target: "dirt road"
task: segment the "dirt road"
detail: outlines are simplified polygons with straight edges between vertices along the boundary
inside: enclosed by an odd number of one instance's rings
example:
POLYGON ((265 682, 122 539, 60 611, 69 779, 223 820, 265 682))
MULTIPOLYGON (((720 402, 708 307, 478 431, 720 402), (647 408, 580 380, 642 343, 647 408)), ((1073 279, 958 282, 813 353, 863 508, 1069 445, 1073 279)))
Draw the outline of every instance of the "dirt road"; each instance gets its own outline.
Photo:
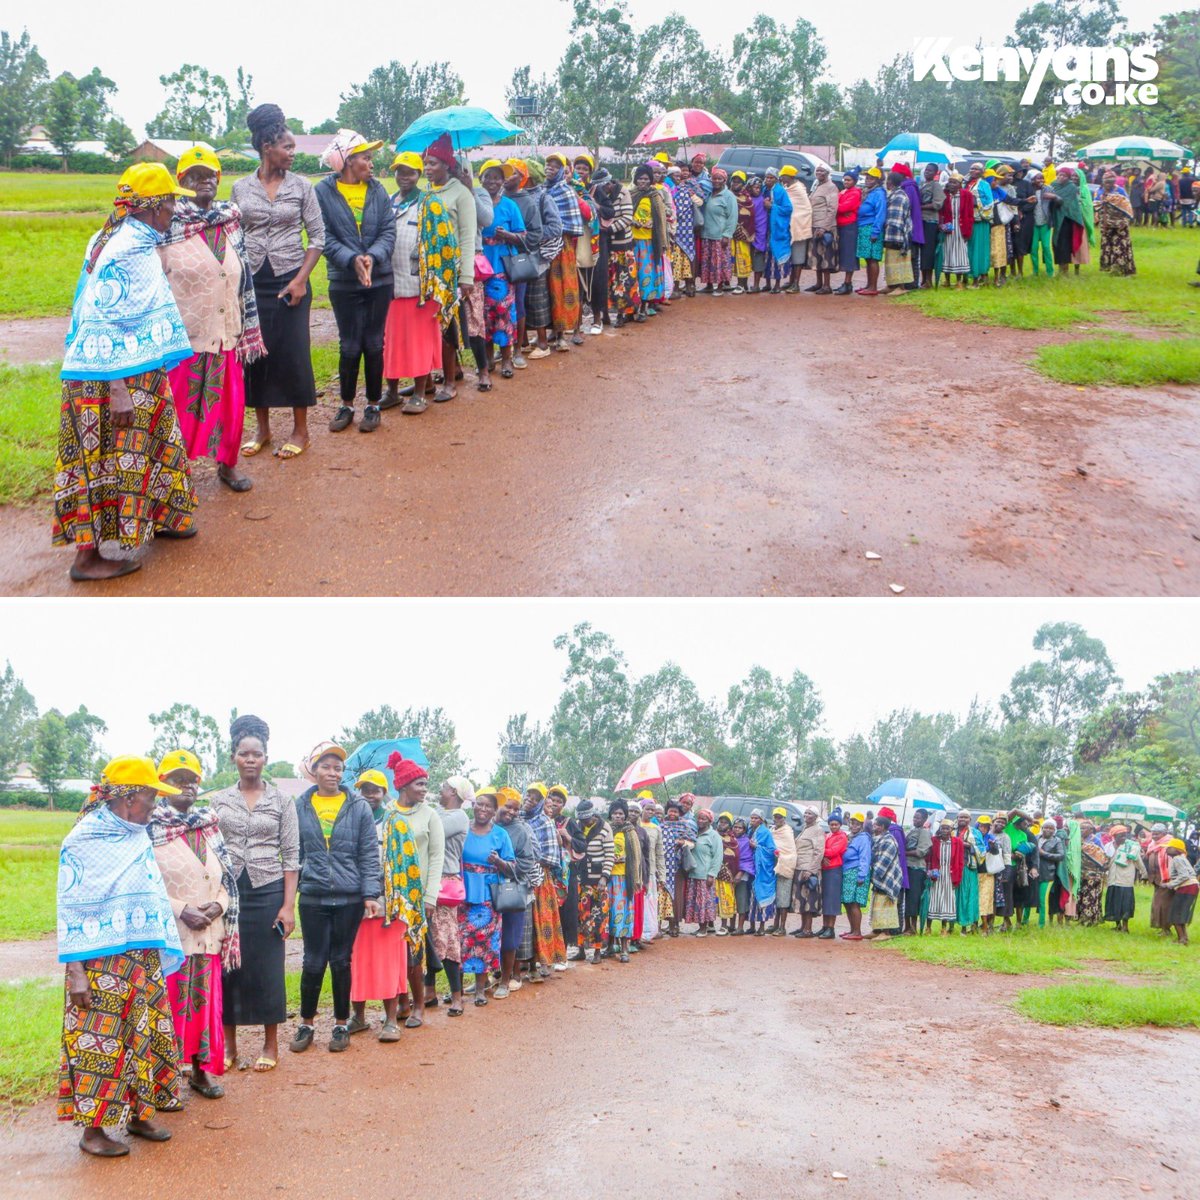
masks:
MULTIPOLYGON (((1200 410, 1197 389, 1082 389, 1049 383, 1025 365, 1035 348, 1061 334, 992 329, 924 318, 891 301, 801 295, 683 301, 651 322, 537 363, 485 396, 466 383, 458 400, 414 418, 387 413, 380 433, 328 435, 329 406, 313 414, 318 433, 310 452, 289 464, 262 455, 248 464, 256 489, 239 497, 220 487, 208 462, 197 467, 201 533, 193 542, 153 546, 143 572, 87 590, 90 595, 593 595, 890 595, 894 583, 911 595, 1195 594, 1200 591, 1200 410)), ((45 505, 35 510, 0 512, 0 591, 12 594, 83 594, 67 580, 68 553, 50 548, 45 505)))
POLYGON ((685 938, 655 946, 628 965, 576 966, 563 977, 450 1021, 442 1008, 393 1047, 361 1034, 343 1057, 324 1052, 328 1025, 320 1023, 317 1045, 302 1059, 286 1053, 274 1074, 232 1076, 222 1102, 190 1101, 185 1113, 164 1117, 174 1136, 167 1147, 137 1142, 123 1162, 85 1160, 46 1104, 24 1115, 0 1141, 6 1195, 117 1198, 164 1193, 186 1177, 241 1200, 282 1195, 340 1197, 431 1195, 590 1198, 601 1195, 918 1197, 954 1200, 963 1196, 1191 1197, 1200 1166, 1189 1089, 1178 1084, 1200 1070, 1200 1035, 1157 1031, 1051 1031, 1013 1015, 1006 1002, 1026 980, 912 964, 895 952, 865 945, 685 938))

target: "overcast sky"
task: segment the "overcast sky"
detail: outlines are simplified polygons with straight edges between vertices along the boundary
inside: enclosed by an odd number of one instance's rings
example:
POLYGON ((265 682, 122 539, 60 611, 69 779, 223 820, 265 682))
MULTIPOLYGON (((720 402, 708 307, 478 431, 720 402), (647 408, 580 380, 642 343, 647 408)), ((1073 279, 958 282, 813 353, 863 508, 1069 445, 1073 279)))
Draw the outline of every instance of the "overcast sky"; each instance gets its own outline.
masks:
POLYGON ((5 601, 0 636, 0 663, 9 659, 42 707, 71 711, 83 703, 111 726, 104 747, 112 754, 145 751, 154 740, 146 716, 181 700, 213 714, 225 730, 230 707, 259 714, 271 724, 271 758, 293 761, 376 705, 443 707, 452 715, 471 766, 491 770, 497 739, 509 714, 524 711, 544 722, 559 696, 565 656, 552 647, 554 636, 585 620, 614 635, 634 676, 652 672, 668 659, 679 662, 706 696, 721 696, 756 663, 786 677, 799 667, 815 681, 825 702, 825 731, 840 740, 898 707, 963 714, 974 696, 994 704, 1015 670, 1033 658, 1032 636, 1044 621, 1073 620, 1104 641, 1127 687, 1139 689, 1159 673, 1200 665, 1200 602, 1167 600, 1097 601, 866 600, 804 601, 755 599, 742 601, 613 600, 461 601, 432 600, 290 601, 91 601, 83 620, 78 601, 5 601))
MULTIPOLYGON (((505 89, 514 68, 530 63, 536 74, 553 72, 567 43, 571 6, 564 0, 529 0, 505 7, 490 0, 456 0, 455 4, 357 0, 341 15, 325 0, 292 0, 287 5, 245 4, 219 9, 219 30, 194 6, 155 5, 127 11, 107 24, 93 0, 58 0, 44 7, 0 0, 0 28, 16 31, 26 24, 53 74, 66 70, 80 76, 98 64, 119 86, 114 108, 139 133, 162 105, 158 76, 174 72, 183 62, 200 63, 232 83, 241 64, 254 76, 256 100, 275 102, 310 126, 335 115, 341 93, 391 57, 404 62, 447 59, 463 78, 470 101, 502 113, 505 89)), ((874 0, 804 9, 826 43, 831 77, 843 85, 874 73, 879 65, 911 47, 913 38, 948 36, 966 43, 1001 44, 1030 0, 994 0, 984 5, 964 5, 958 0, 918 0, 899 6, 874 0)), ((755 0, 748 4, 714 3, 710 0, 630 0, 635 26, 643 30, 673 11, 682 11, 710 45, 729 49, 736 33, 745 28, 756 11, 791 22, 799 11, 795 0, 755 0)), ((1180 0, 1124 0, 1121 9, 1134 30, 1148 31, 1161 14, 1189 7, 1180 0)))

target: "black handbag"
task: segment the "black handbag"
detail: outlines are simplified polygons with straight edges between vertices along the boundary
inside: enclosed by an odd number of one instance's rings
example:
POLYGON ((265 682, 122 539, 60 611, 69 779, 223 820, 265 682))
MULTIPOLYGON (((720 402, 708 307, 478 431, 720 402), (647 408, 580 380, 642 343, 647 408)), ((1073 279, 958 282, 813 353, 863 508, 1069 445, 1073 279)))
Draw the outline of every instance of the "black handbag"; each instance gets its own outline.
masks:
POLYGON ((522 251, 506 256, 501 260, 504 272, 508 280, 512 283, 531 282, 537 279, 540 273, 538 256, 529 252, 522 251))
POLYGON ((492 902, 493 909, 498 913, 523 912, 526 906, 527 894, 524 885, 520 882, 503 876, 499 881, 491 886, 492 902))

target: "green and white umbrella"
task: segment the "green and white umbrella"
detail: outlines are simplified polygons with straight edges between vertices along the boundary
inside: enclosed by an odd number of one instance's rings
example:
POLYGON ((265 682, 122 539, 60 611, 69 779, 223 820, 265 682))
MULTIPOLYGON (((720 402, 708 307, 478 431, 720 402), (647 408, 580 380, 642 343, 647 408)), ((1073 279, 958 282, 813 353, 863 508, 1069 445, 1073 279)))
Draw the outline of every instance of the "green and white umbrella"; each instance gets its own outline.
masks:
POLYGON ((1185 146, 1163 139, 1135 135, 1123 137, 1103 139, 1078 149, 1078 157, 1086 159, 1139 159, 1164 160, 1190 158, 1193 152, 1185 146))
POLYGON ((1071 810, 1073 814, 1105 820, 1127 819, 1144 823, 1152 821, 1173 821, 1185 819, 1186 813, 1171 803, 1143 795, 1122 793, 1098 796, 1072 805, 1071 810))

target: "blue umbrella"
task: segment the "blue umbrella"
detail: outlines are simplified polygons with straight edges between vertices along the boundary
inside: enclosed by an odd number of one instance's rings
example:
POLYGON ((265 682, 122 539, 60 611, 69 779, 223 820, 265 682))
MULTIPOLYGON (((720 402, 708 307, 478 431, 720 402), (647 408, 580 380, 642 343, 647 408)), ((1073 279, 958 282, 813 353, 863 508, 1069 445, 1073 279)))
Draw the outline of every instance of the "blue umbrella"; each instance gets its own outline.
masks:
POLYGON ((391 783, 391 774, 387 766, 388 757, 395 751, 426 768, 430 765, 421 747, 419 738, 380 739, 369 741, 360 746, 349 755, 345 763, 344 778, 352 785, 364 771, 372 769, 380 770, 387 777, 389 796, 397 795, 391 783))
POLYGON ((960 806, 937 787, 921 779, 893 778, 882 784, 868 796, 868 802, 877 804, 885 800, 899 801, 900 806, 940 811, 956 811, 960 806))
POLYGON ((449 134, 455 150, 463 150, 495 142, 515 134, 525 134, 525 130, 495 116, 481 107, 459 105, 430 111, 415 120, 396 141, 396 152, 414 151, 421 152, 443 133, 449 134))
POLYGON ((880 157, 886 158, 889 154, 906 153, 914 154, 916 162, 948 163, 959 157, 948 143, 932 134, 916 132, 902 132, 893 137, 878 153, 880 157))

